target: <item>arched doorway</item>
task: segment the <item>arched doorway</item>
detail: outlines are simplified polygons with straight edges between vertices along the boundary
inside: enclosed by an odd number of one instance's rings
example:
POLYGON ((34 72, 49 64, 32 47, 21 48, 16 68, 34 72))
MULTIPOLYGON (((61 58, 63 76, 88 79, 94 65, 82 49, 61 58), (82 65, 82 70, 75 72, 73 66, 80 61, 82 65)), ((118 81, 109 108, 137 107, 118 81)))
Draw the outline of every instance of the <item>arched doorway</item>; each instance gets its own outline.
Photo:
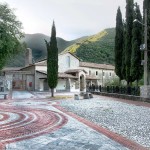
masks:
POLYGON ((81 75, 80 78, 80 91, 84 91, 85 89, 85 79, 84 75, 81 75))

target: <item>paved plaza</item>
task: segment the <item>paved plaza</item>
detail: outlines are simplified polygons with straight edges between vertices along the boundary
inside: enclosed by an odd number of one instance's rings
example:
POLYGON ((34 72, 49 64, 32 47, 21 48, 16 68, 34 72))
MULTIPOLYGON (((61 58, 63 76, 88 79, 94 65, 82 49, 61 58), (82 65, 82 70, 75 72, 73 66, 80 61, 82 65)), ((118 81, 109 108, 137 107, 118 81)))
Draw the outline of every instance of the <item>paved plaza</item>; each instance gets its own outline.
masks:
MULTIPOLYGON (((61 150, 128 150, 126 149, 142 150, 150 148, 149 142, 150 128, 149 124, 150 120, 150 105, 143 106, 143 104, 138 103, 138 106, 134 104, 129 104, 122 102, 109 98, 98 96, 94 96, 94 99, 80 100, 74 100, 73 97, 68 99, 56 100, 48 99, 49 93, 29 93, 24 91, 20 92, 16 91, 12 93, 12 99, 6 100, 0 100, 0 150, 61 150), (138 125, 138 121, 141 128, 139 131, 138 125), (131 123, 127 121, 133 119, 131 123), (137 130, 135 134, 134 126, 137 130), (141 121, 144 121, 142 126, 141 121), (129 131, 131 132, 130 136, 129 136, 129 131), (134 123, 132 127, 132 125, 128 125, 134 123), (144 117, 141 115, 145 115, 144 117), (142 118, 143 120, 139 120, 142 118)), ((72 95, 69 93, 60 93, 59 95, 72 95)))

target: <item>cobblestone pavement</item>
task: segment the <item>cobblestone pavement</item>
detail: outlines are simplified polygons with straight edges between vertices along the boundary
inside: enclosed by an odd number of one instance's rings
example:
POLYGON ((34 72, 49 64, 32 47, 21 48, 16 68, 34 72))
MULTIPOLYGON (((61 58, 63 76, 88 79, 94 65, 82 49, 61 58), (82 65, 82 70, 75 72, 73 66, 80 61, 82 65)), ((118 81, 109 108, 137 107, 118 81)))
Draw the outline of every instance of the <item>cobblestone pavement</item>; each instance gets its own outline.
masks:
POLYGON ((150 104, 146 103, 137 102, 121 100, 118 99, 101 96, 96 96, 92 99, 81 100, 67 101, 60 101, 61 106, 62 106, 69 111, 70 111, 80 116, 89 120, 94 123, 110 130, 121 135, 142 145, 150 149, 150 104))
MULTIPOLYGON (((26 99, 10 100, 1 101, 0 104, 0 150, 6 149, 7 150, 68 150, 120 150, 135 149, 139 150, 146 149, 141 146, 133 142, 123 138, 120 136, 110 132, 96 125, 89 121, 79 117, 64 110, 60 105, 60 101, 51 101, 48 99, 38 99, 34 96, 30 99, 26 95, 26 99), (105 131, 105 135, 100 131, 105 131), (104 136, 108 134, 110 136, 104 136)), ((66 106, 66 102, 68 103, 68 107, 72 103, 78 102, 73 100, 60 100, 66 106)))

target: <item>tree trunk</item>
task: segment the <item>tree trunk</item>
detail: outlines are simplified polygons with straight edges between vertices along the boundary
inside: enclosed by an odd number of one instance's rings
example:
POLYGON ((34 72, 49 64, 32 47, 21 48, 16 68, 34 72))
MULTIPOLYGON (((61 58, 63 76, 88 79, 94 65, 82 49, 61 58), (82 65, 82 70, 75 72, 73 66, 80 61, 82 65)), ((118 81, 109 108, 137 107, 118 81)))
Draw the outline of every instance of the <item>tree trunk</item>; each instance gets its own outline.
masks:
POLYGON ((51 88, 51 97, 54 97, 54 88, 51 88))

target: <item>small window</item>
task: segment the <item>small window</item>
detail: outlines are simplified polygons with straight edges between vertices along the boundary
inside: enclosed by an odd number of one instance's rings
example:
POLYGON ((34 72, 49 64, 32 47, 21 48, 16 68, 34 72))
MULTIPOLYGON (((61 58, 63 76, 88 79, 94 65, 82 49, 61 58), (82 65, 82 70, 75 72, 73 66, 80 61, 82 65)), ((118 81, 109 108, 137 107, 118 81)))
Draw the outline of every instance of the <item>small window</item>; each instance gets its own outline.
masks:
POLYGON ((110 71, 110 77, 112 75, 110 71))
POLYGON ((67 65, 70 69, 70 56, 67 56, 67 65))
POLYGON ((98 71, 96 71, 96 75, 98 75, 98 71))

